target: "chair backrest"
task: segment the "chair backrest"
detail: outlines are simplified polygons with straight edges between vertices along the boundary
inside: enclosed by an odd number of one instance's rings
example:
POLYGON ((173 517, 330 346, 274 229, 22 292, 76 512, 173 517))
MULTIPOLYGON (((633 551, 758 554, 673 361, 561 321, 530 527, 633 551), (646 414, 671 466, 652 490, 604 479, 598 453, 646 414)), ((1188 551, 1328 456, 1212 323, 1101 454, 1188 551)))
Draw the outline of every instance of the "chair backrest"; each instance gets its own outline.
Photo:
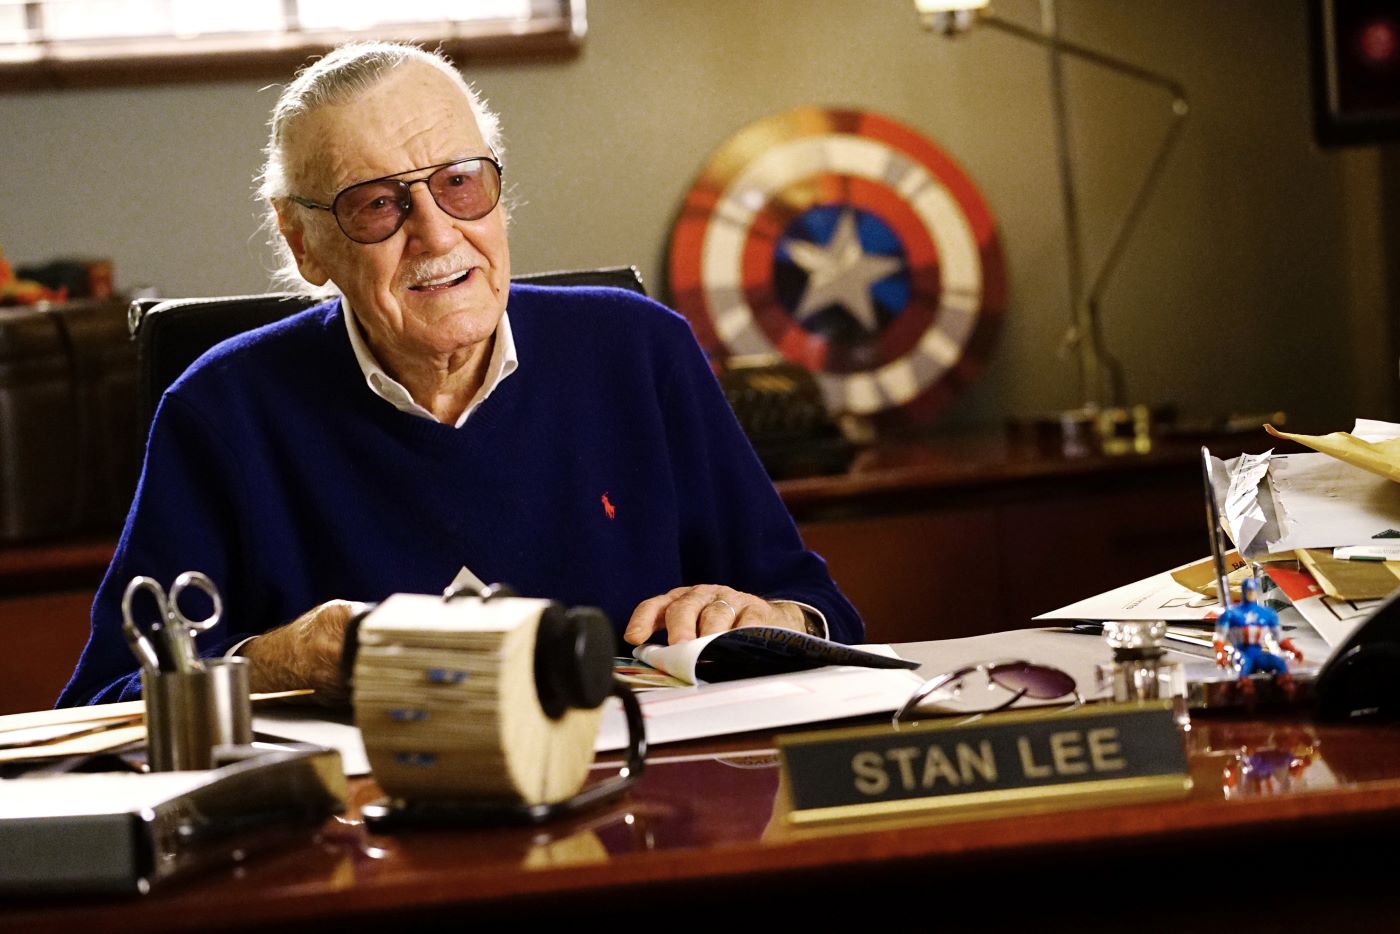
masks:
MULTIPOLYGON (((310 296, 299 293, 270 293, 258 295, 173 299, 143 298, 132 301, 128 313, 128 327, 136 344, 138 361, 137 422, 144 437, 162 394, 199 356, 223 340, 280 319, 325 300, 323 296, 310 296)), ((633 266, 542 273, 514 277, 513 283, 577 286, 613 286, 647 294, 639 271, 633 266)))

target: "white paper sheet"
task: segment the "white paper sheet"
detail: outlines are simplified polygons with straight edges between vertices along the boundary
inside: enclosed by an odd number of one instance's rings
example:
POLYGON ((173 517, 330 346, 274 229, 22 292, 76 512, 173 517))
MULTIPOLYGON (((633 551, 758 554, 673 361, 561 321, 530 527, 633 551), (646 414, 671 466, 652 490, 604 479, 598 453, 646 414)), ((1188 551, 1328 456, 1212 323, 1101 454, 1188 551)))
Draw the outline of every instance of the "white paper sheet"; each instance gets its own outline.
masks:
POLYGON ((708 644, 725 634, 721 632, 689 640, 672 645, 661 645, 647 644, 636 647, 633 651, 633 656, 642 662, 690 684, 696 683, 696 668, 700 655, 708 644))
POLYGON ((1241 553, 1249 554, 1256 539, 1267 524, 1268 519, 1260 502, 1260 484, 1268 473, 1273 450, 1259 455, 1242 455, 1233 462, 1228 489, 1223 504, 1224 520, 1229 534, 1241 553))
POLYGON ((1284 536, 1270 545, 1271 551, 1278 552, 1302 548, 1328 548, 1347 545, 1384 544, 1387 540, 1373 537, 1388 530, 1400 530, 1400 485, 1321 453, 1309 453, 1273 457, 1271 468, 1276 503, 1284 514, 1284 536))
MULTIPOLYGON (((827 667, 793 674, 768 676, 694 687, 658 689, 639 695, 649 745, 792 726, 885 712, 894 712, 924 680, 913 671, 842 667, 827 667)), ((619 701, 609 698, 595 747, 599 752, 623 749, 627 744, 627 726, 619 701)))
POLYGON ((62 724, 53 724, 0 731, 0 749, 4 749, 39 745, 100 732, 113 727, 135 723, 139 725, 141 718, 137 717, 123 716, 98 719, 82 722, 62 724))
POLYGON ((1356 418, 1351 434, 1363 440, 1374 443, 1400 438, 1400 423, 1361 418, 1356 418))
POLYGON ((323 709, 282 707, 255 715, 253 719, 254 731, 268 736, 333 748, 340 752, 343 772, 347 776, 369 775, 370 768, 361 733, 353 723, 349 712, 338 713, 323 709))
POLYGON ((1361 623, 1369 617, 1384 600, 1344 601, 1321 595, 1294 601, 1294 608, 1333 650, 1341 645, 1361 623))
POLYGON ((1138 620, 1205 621, 1219 611, 1219 603, 1215 598, 1197 593, 1176 582, 1171 576, 1171 571, 1167 571, 1037 616, 1035 620, 1138 620))
POLYGON ((488 586, 468 568, 463 566, 448 586, 447 590, 461 590, 481 592, 488 586))

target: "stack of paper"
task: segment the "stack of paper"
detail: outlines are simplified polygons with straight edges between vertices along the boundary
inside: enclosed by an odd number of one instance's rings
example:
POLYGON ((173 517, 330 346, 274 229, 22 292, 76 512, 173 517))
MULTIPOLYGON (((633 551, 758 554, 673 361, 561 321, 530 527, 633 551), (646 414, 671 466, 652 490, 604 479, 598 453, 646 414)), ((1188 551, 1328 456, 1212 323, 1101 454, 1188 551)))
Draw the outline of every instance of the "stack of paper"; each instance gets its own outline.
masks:
MULTIPOLYGON (((1275 436, 1299 442, 1320 453, 1245 455, 1227 463, 1214 458, 1211 478, 1224 525, 1238 549, 1224 556, 1234 599, 1238 599, 1237 583, 1253 563, 1264 563, 1270 577, 1305 621, 1333 648, 1343 642, 1400 583, 1400 425, 1359 419, 1353 432, 1312 437, 1270 430, 1275 436)), ((1213 562, 1208 558, 1036 617, 1042 620, 1160 619, 1181 622, 1213 620, 1219 611, 1213 562)))
MULTIPOLYGON (((103 753, 145 741, 144 701, 118 703, 39 711, 0 716, 0 763, 15 763, 103 753)), ((251 699, 256 703, 311 694, 308 689, 267 694, 254 694, 251 699)))

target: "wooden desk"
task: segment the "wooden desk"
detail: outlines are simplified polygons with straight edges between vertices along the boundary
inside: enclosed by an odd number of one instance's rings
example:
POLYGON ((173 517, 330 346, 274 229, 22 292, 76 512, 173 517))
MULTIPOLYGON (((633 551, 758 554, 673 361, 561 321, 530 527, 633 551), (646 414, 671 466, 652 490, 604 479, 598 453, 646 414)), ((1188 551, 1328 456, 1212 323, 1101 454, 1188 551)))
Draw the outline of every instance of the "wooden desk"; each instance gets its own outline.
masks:
POLYGON ((646 926, 758 927, 754 911, 781 908, 780 928, 825 931, 849 917, 865 919, 857 931, 902 928, 897 909, 913 908, 937 930, 961 919, 994 930, 1308 930, 1304 923, 1346 920, 1359 930, 1394 928, 1391 888, 1370 886, 1349 872, 1378 858, 1365 847, 1392 840, 1400 820, 1400 728, 1313 725, 1304 720, 1197 719, 1188 737, 1195 788, 1186 799, 1002 820, 938 825, 849 825, 839 830, 792 832, 774 817, 779 774, 762 735, 718 747, 690 745, 658 749, 638 788, 619 805, 541 830, 434 831, 385 836, 366 833, 356 808, 379 794, 367 779, 353 782, 354 807, 303 844, 249 857, 239 868, 215 870, 144 898, 0 905, 0 929, 161 931, 188 928, 257 931, 282 927, 398 930, 430 924, 489 931, 502 922, 599 920, 621 931, 646 926))

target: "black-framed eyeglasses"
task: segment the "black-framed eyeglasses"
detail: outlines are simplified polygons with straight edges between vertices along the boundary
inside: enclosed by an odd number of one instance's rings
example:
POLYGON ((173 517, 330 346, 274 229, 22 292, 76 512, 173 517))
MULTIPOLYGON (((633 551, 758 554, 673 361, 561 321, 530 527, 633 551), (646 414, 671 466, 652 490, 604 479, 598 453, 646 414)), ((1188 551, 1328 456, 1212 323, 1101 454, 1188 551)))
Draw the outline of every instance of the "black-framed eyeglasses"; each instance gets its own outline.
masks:
POLYGON ((378 243, 394 235, 405 222, 412 210, 411 186, 424 183, 440 210, 459 220, 475 220, 488 215, 496 206, 501 196, 503 167, 493 156, 479 156, 409 170, 351 185, 338 193, 330 204, 323 204, 293 195, 289 199, 302 207, 331 212, 343 233, 354 242, 365 244, 378 243), (403 180, 398 176, 430 170, 434 171, 422 178, 403 180))
POLYGON ((984 714, 1005 710, 1023 698, 1045 701, 1065 699, 1077 705, 1084 702, 1073 677, 1060 669, 1021 660, 1006 660, 970 665, 933 677, 923 683, 893 715, 893 722, 897 724, 917 719, 918 713, 947 714, 984 714), (970 683, 980 674, 979 684, 970 683))

